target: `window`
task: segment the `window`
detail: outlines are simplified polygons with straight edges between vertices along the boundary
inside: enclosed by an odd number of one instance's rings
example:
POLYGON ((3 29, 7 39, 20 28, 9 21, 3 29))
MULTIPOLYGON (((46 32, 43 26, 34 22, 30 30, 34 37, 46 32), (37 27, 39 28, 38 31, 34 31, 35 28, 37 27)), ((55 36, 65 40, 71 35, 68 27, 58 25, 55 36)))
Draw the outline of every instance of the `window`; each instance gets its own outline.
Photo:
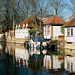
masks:
POLYGON ((70 29, 67 29, 67 36, 70 36, 70 29))
POLYGON ((45 35, 46 33, 46 25, 45 27, 45 35))
POLYGON ((50 34, 50 26, 48 26, 48 34, 50 34))
POLYGON ((73 36, 73 29, 71 29, 71 36, 73 36))

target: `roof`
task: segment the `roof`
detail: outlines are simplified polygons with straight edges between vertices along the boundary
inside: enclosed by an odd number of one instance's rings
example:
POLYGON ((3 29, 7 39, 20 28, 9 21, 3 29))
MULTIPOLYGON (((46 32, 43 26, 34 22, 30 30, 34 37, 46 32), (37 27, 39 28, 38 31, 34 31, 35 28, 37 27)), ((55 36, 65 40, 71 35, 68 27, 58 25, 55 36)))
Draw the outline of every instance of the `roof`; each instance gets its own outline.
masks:
MULTIPOLYGON (((33 27, 32 23, 35 23, 36 19, 36 17, 35 16, 32 16, 28 17, 21 22, 20 24, 20 28, 24 27, 23 26, 24 23, 26 27, 26 22, 27 24, 28 22, 28 26, 27 27, 33 27)), ((19 23, 17 26, 19 27, 19 23)))
POLYGON ((0 34, 3 34, 2 30, 0 28, 0 34))
POLYGON ((43 23, 43 25, 52 24, 65 24, 66 22, 66 21, 62 19, 62 18, 57 15, 53 15, 53 16, 49 18, 46 22, 43 23))
POLYGON ((71 17, 69 17, 69 20, 72 20, 73 17, 74 19, 75 15, 75 11, 71 17))
POLYGON ((75 26, 75 17, 73 18, 72 19, 72 20, 67 23, 64 27, 70 27, 75 26))

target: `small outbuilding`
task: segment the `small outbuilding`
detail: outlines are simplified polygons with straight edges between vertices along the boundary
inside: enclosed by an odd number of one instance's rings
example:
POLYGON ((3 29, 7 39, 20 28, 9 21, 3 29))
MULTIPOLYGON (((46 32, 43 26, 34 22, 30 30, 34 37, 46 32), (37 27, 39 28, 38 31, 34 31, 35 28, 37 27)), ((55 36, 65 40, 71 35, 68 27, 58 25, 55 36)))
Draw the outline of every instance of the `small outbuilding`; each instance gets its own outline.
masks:
POLYGON ((53 15, 53 16, 49 18, 46 22, 43 23, 43 32, 44 38, 50 40, 50 39, 57 40, 58 40, 59 35, 60 36, 64 36, 63 35, 61 32, 61 26, 65 24, 66 22, 66 21, 62 19, 62 18, 57 15, 53 15))
POLYGON ((75 16, 72 20, 71 18, 71 22, 70 20, 64 27, 65 27, 65 35, 66 45, 64 45, 68 48, 74 48, 75 50, 75 16))

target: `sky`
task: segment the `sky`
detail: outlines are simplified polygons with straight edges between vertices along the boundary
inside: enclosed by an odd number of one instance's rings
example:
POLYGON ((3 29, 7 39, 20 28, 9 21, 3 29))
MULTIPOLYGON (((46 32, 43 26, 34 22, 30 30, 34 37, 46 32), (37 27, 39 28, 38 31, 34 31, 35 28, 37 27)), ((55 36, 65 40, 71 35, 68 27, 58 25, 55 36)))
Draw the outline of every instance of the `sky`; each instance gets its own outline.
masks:
MULTIPOLYGON (((64 7, 60 6, 59 6, 58 10, 58 14, 56 14, 62 18, 67 21, 69 18, 70 17, 72 16, 73 12, 73 10, 71 8, 73 7, 70 1, 71 0, 62 0, 64 5, 64 7), (68 7, 67 8, 67 6, 68 6, 68 7)), ((49 12, 50 14, 54 14, 54 8, 52 7, 48 7, 49 12)), ((45 4, 46 4, 48 0, 46 0, 45 4)), ((56 0, 54 0, 54 1, 55 1, 56 0)))
MULTIPOLYGON (((68 9, 66 8, 64 8, 63 14, 67 15, 62 19, 66 20, 70 17, 71 17, 73 13, 72 9, 71 11, 69 7, 68 9)), ((71 0, 64 0, 65 4, 66 3, 65 7, 68 5, 70 7, 72 7, 72 5, 70 1, 71 0)))
MULTIPOLYGON (((70 19, 68 18, 71 17, 73 13, 73 11, 69 9, 72 8, 72 4, 71 4, 70 0, 62 0, 60 1, 64 1, 63 2, 65 6, 64 7, 60 7, 59 5, 58 13, 58 17, 59 15, 62 19, 66 20, 70 19), (69 7, 68 8, 66 7, 68 4, 69 7)), ((21 0, 20 1, 20 10, 19 8, 20 12, 18 12, 19 15, 20 13, 22 17, 22 14, 26 13, 26 9, 24 5, 23 7, 23 1, 21 0), (21 12, 22 9, 25 9, 23 11, 25 12, 21 12)), ((47 6, 46 15, 53 15, 54 13, 54 8, 50 6, 47 6)), ((49 0, 38 0, 39 1, 41 2, 42 1, 45 3, 42 5, 42 9, 44 10, 46 5, 47 4, 49 0)), ((39 11, 41 10, 39 9, 41 8, 37 7, 37 12, 35 10, 35 13, 39 14, 38 10, 39 11)), ((27 17, 23 16, 23 20, 24 19, 27 17)), ((57 0, 53 0, 51 1, 55 1, 57 0)), ((19 1, 19 0, 16 0, 18 1, 19 1)), ((33 0, 35 1, 37 0, 35 0, 33 0)), ((1 11, 0 13, 1 15, 1 11)), ((30 14, 29 16, 31 16, 30 14)), ((58 0, 58 1, 59 1, 60 0, 58 0)), ((1 4, 1 3, 0 2, 0 4, 1 4)), ((40 4, 41 4, 41 3, 40 2, 40 4)), ((40 5, 40 7, 41 7, 41 6, 40 5)), ((29 12, 28 11, 28 13, 29 13, 29 12)), ((3 15, 3 14, 2 13, 2 15, 3 15)), ((21 21, 22 21, 22 20, 21 19, 21 21)))

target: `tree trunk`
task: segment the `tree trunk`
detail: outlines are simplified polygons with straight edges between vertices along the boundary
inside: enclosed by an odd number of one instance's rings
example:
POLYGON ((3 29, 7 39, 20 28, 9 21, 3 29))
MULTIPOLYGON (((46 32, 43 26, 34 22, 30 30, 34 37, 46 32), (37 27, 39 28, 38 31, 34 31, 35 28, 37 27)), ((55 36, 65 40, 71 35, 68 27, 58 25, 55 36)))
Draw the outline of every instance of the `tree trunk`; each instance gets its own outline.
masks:
POLYGON ((14 9, 13 11, 13 37, 15 37, 15 28, 14 30, 15 24, 14 13, 14 9))
POLYGON ((40 9, 40 33, 42 31, 41 27, 42 15, 42 6, 40 9))

